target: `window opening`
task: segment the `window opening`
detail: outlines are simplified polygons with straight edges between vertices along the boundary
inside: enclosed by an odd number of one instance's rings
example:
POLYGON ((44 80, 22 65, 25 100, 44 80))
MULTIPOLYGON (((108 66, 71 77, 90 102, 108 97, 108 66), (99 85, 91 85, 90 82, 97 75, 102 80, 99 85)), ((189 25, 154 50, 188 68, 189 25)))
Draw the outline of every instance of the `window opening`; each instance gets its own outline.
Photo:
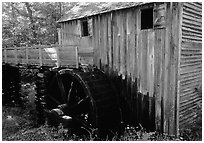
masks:
POLYGON ((87 20, 83 20, 81 23, 82 37, 87 36, 89 36, 88 23, 88 21, 87 20))
POLYGON ((152 29, 153 27, 153 8, 150 8, 146 9, 142 9, 141 12, 141 30, 148 29, 152 29))

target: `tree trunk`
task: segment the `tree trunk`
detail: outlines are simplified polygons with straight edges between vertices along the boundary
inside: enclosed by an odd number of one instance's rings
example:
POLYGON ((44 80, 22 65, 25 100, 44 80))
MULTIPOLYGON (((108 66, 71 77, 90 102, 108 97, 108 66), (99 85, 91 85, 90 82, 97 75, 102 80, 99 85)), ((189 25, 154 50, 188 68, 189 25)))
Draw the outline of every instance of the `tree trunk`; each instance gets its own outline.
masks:
POLYGON ((27 2, 23 3, 25 4, 28 14, 28 15, 30 22, 30 27, 32 31, 32 35, 33 39, 31 40, 32 42, 30 43, 34 44, 38 44, 37 41, 37 35, 36 31, 35 22, 33 17, 33 13, 31 9, 31 5, 27 2))

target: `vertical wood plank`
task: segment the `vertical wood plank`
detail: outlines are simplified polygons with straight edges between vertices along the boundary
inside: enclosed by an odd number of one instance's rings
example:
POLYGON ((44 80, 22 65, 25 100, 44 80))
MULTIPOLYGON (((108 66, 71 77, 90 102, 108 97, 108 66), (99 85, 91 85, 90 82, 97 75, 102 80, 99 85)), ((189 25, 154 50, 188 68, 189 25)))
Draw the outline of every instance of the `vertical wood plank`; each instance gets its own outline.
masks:
POLYGON ((180 92, 179 94, 180 86, 180 69, 181 71, 180 67, 181 51, 181 45, 182 29, 181 30, 182 22, 182 17, 183 7, 183 3, 179 3, 178 6, 178 15, 177 19, 178 21, 177 26, 178 26, 177 28, 179 29, 177 34, 178 34, 177 42, 178 46, 176 53, 178 54, 178 56, 176 62, 176 77, 175 81, 176 79, 175 88, 175 96, 176 94, 175 101, 175 132, 176 136, 179 136, 179 106, 180 92))
POLYGON ((105 45, 106 49, 105 51, 106 57, 105 65, 107 67, 105 68, 107 73, 109 73, 110 59, 110 52, 109 39, 110 35, 109 30, 110 28, 109 23, 110 19, 109 18, 109 14, 105 15, 106 16, 105 20, 106 18, 105 23, 106 26, 105 31, 106 31, 105 38, 106 36, 105 40, 106 46, 105 45))
POLYGON ((136 114, 135 112, 136 116, 135 114, 136 118, 135 116, 137 122, 139 121, 138 116, 139 118, 138 109, 138 41, 139 25, 139 9, 134 9, 133 12, 133 17, 135 20, 133 24, 134 24, 133 27, 133 29, 135 29, 133 33, 134 35, 134 40, 133 38, 134 44, 134 56, 133 54, 134 58, 133 72, 133 76, 134 86, 133 86, 135 94, 135 104, 134 108, 137 110, 135 110, 136 114))
POLYGON ((148 59, 148 66, 147 70, 148 74, 147 82, 148 86, 147 86, 149 94, 148 93, 149 97, 148 102, 149 103, 148 108, 148 115, 149 113, 148 118, 149 118, 148 121, 150 123, 149 126, 150 128, 153 127, 152 124, 154 119, 152 119, 152 114, 153 116, 154 111, 152 107, 154 104, 153 100, 154 98, 153 99, 154 90, 153 92, 154 88, 153 90, 154 84, 154 31, 150 31, 152 32, 149 32, 148 37, 148 53, 147 51, 148 59))
POLYGON ((142 42, 143 46, 144 44, 142 53, 143 59, 142 57, 143 62, 142 60, 143 64, 142 63, 143 67, 142 65, 143 69, 142 76, 143 78, 143 94, 146 95, 148 91, 147 87, 148 83, 147 82, 148 69, 147 65, 148 67, 148 62, 147 64, 148 60, 147 55, 149 43, 148 35, 149 31, 150 30, 144 32, 143 43, 142 42))
POLYGON ((118 54, 119 58, 119 72, 122 76, 122 60, 123 58, 122 53, 123 47, 122 49, 123 45, 123 40, 122 25, 122 16, 120 15, 122 15, 120 11, 118 14, 119 18, 118 16, 119 20, 118 24, 119 30, 119 38, 118 43, 119 41, 119 56, 118 54))
POLYGON ((100 31, 100 41, 99 45, 100 45, 99 49, 100 53, 100 58, 102 65, 103 66, 99 68, 103 70, 105 70, 103 68, 104 60, 104 56, 105 56, 103 52, 104 50, 104 28, 103 30, 104 23, 103 16, 100 15, 100 29, 99 27, 100 31))
MULTIPOLYGON (((127 10, 126 13, 126 63, 125 61, 126 65, 126 71, 128 79, 131 80, 130 73, 131 73, 130 66, 130 55, 131 57, 130 53, 131 49, 130 44, 130 39, 131 41, 130 37, 130 33, 129 28, 130 30, 129 21, 130 21, 129 18, 130 13, 131 15, 130 10, 127 10)), ((130 95, 130 100, 131 98, 131 93, 130 95)), ((130 88, 129 90, 131 90, 130 88)), ((130 94, 130 91, 129 92, 130 94)))
POLYGON ((179 95, 177 92, 178 73, 179 64, 178 63, 180 51, 181 30, 178 29, 181 28, 180 22, 181 20, 181 12, 180 14, 181 8, 181 3, 172 3, 171 7, 171 29, 170 27, 171 32, 170 47, 170 55, 171 53, 170 60, 170 69, 169 76, 171 77, 169 82, 170 86, 170 90, 169 93, 170 93, 169 97, 169 101, 170 103, 168 109, 169 107, 170 112, 169 117, 169 121, 171 125, 169 128, 169 134, 172 135, 178 135, 178 112, 179 112, 177 103, 179 99, 178 97, 179 95), (179 30, 174 30, 177 29, 179 30))
POLYGON ((160 80, 160 89, 159 93, 161 98, 160 102, 161 100, 160 106, 161 104, 161 120, 160 118, 161 126, 161 132, 164 132, 164 85, 165 69, 165 48, 166 44, 165 46, 166 40, 165 42, 166 36, 165 38, 166 34, 166 29, 165 31, 161 33, 161 42, 162 40, 161 49, 161 62, 162 60, 161 67, 161 72, 159 82, 160 80))
POLYGON ((116 57, 115 59, 116 63, 116 69, 118 73, 120 70, 120 36, 119 23, 120 23, 119 18, 119 14, 117 13, 115 13, 116 17, 116 19, 115 32, 116 37, 115 41, 116 39, 115 43, 116 51, 115 49, 116 53, 115 55, 116 57))
POLYGON ((98 34, 96 35, 98 35, 97 44, 98 44, 97 47, 97 54, 98 58, 97 63, 98 67, 101 68, 100 65, 101 57, 101 53, 100 55, 101 51, 100 47, 102 47, 100 45, 101 41, 100 43, 101 39, 101 33, 100 35, 101 31, 100 23, 101 25, 100 21, 101 23, 100 16, 99 14, 97 17, 98 34))
POLYGON ((121 57, 120 53, 122 52, 120 51, 121 45, 121 35, 120 20, 120 16, 118 12, 117 14, 118 17, 117 20, 118 33, 117 38, 117 48, 118 52, 117 59, 117 65, 118 73, 121 74, 120 69, 120 62, 121 64, 120 60, 121 61, 120 57, 121 57))
POLYGON ((159 41, 159 34, 158 30, 155 30, 155 45, 154 49, 155 47, 154 53, 155 57, 154 60, 155 66, 154 70, 155 68, 154 74, 155 72, 154 80, 155 84, 154 82, 154 88, 155 104, 155 124, 158 131, 161 127, 160 118, 161 120, 161 107, 160 103, 161 103, 159 96, 160 95, 159 92, 159 71, 160 71, 159 56, 160 49, 159 48, 159 44, 158 42, 162 40, 160 39, 159 41))
MULTIPOLYGON (((171 2, 170 8, 170 12, 169 17, 171 24, 169 28, 170 35, 169 36, 169 63, 168 78, 168 86, 167 84, 169 91, 168 89, 167 100, 168 104, 167 105, 167 111, 169 111, 168 115, 167 113, 168 125, 168 133, 169 135, 173 135, 174 130, 175 126, 173 119, 174 119, 174 110, 175 106, 174 99, 175 94, 171 92, 175 89, 174 88, 172 85, 175 79, 174 60, 174 48, 177 48, 175 47, 174 46, 174 42, 172 38, 175 36, 177 37, 177 35, 172 35, 173 22, 174 23, 178 22, 173 19, 174 15, 176 18, 177 14, 176 13, 172 13, 173 11, 172 6, 173 6, 171 2)), ((174 30, 176 29, 175 27, 174 30)))
POLYGON ((107 30, 108 36, 108 40, 107 38, 108 42, 107 41, 108 45, 107 43, 108 47, 108 71, 109 75, 111 75, 112 67, 113 66, 112 63, 112 29, 111 25, 112 19, 111 21, 112 17, 111 19, 112 13, 111 13, 109 14, 108 15, 107 26, 108 26, 107 30))
POLYGON ((131 70, 132 68, 131 67, 133 63, 132 63, 130 58, 132 57, 132 52, 131 41, 131 37, 130 33, 127 33, 126 44, 126 67, 127 75, 129 78, 131 74, 131 70))
POLYGON ((141 64, 142 60, 141 57, 142 59, 142 55, 141 48, 142 50, 141 41, 141 37, 142 37, 140 33, 140 30, 138 34, 138 40, 137 38, 138 42, 137 53, 138 54, 137 58, 138 56, 137 60, 138 58, 137 64, 138 76, 137 74, 138 83, 137 81, 138 85, 138 91, 141 92, 142 92, 141 89, 141 75, 142 69, 141 68, 142 62, 141 64))
POLYGON ((164 80, 163 82, 164 74, 164 58, 165 40, 165 29, 160 29, 162 30, 156 30, 155 33, 155 48, 154 52, 155 56, 155 75, 154 86, 155 104, 155 119, 156 129, 162 132, 163 132, 163 113, 164 115, 163 106, 163 86, 164 80))
POLYGON ((93 22, 92 25, 93 32, 92 41, 94 43, 92 43, 94 55, 93 53, 93 65, 96 66, 97 66, 96 61, 97 60, 96 57, 96 37, 95 28, 96 30, 95 22, 96 18, 97 17, 93 16, 92 21, 93 22))
POLYGON ((123 23, 122 26, 124 34, 123 32, 123 40, 124 38, 123 43, 123 70, 124 68, 123 73, 127 78, 127 54, 128 56, 127 49, 128 51, 127 42, 127 12, 125 12, 127 11, 123 12, 123 17, 122 15, 123 19, 123 23))
POLYGON ((96 16, 94 16, 93 20, 94 24, 93 35, 95 39, 94 52, 94 65, 97 67, 99 67, 98 62, 98 57, 99 59, 98 54, 98 27, 97 29, 98 25, 98 17, 96 16))
POLYGON ((169 51, 170 47, 169 46, 169 40, 170 34, 171 34, 169 29, 170 27, 170 23, 169 19, 170 13, 170 4, 168 4, 167 7, 167 25, 165 38, 165 42, 164 59, 164 74, 163 93, 162 91, 163 99, 163 103, 164 119, 163 123, 164 121, 164 132, 167 133, 169 132, 169 124, 168 120, 169 112, 168 108, 169 104, 168 100, 169 88, 167 88, 169 83, 168 81, 169 65, 169 53, 170 55, 169 51))
POLYGON ((154 32, 151 32, 149 36, 149 41, 150 39, 149 44, 149 52, 148 50, 149 58, 149 94, 150 92, 149 96, 152 97, 153 97, 153 91, 154 93, 153 89, 154 91, 153 87, 154 89, 154 44, 155 46, 154 40, 155 42, 154 37, 154 32))
POLYGON ((113 21, 114 23, 113 18, 113 12, 111 12, 110 19, 110 24, 109 22, 110 27, 109 32, 110 30, 110 39, 109 37, 110 45, 110 54, 111 68, 111 74, 113 72, 114 68, 114 63, 113 65, 114 61, 113 63, 114 59, 113 58, 114 54, 113 41, 113 23, 114 25, 113 21))
POLYGON ((101 18, 100 17, 102 16, 98 15, 98 26, 99 24, 98 31, 98 58, 99 56, 98 62, 98 66, 101 70, 101 18))
MULTIPOLYGON (((141 64, 141 60, 142 62, 141 56, 142 58, 141 52, 142 54, 141 49, 142 49, 141 42, 141 37, 142 39, 140 28, 141 30, 141 18, 140 20, 141 15, 141 11, 138 9, 137 12, 138 13, 137 16, 136 20, 137 18, 137 24, 136 26, 137 28, 136 42, 137 41, 136 45, 137 43, 136 47, 137 57, 136 68, 135 66, 137 73, 137 80, 138 92, 141 92, 141 71, 142 73, 141 64)), ((138 116, 140 116, 139 113, 138 116)))
POLYGON ((165 68, 164 85, 164 89, 163 93, 164 97, 164 131, 167 133, 171 133, 172 129, 173 126, 174 128, 174 124, 172 122, 172 115, 173 109, 170 108, 174 108, 173 106, 172 99, 171 88, 172 88, 170 84, 171 84, 171 78, 175 78, 173 77, 170 78, 171 70, 171 60, 173 52, 172 54, 171 52, 173 47, 170 45, 172 44, 171 41, 172 34, 171 30, 172 20, 172 3, 168 4, 167 5, 167 28, 166 37, 165 42, 166 40, 165 51, 165 68))
POLYGON ((118 41, 117 39, 118 43, 118 59, 117 62, 118 60, 117 66, 118 64, 118 70, 119 74, 122 74, 120 70, 121 66, 120 67, 121 63, 121 37, 120 32, 117 37, 118 41))
POLYGON ((151 44, 150 46, 151 42, 150 43, 151 37, 150 36, 152 32, 153 31, 148 31, 147 34, 147 49, 146 53, 147 55, 146 56, 147 62, 146 66, 147 70, 146 68, 147 71, 146 78, 147 76, 146 81, 146 87, 147 93, 148 91, 150 96, 151 96, 150 89, 150 82, 153 82, 149 79, 151 78, 150 73, 151 73, 150 69, 151 71, 150 67, 151 69, 150 61, 150 57, 151 59, 149 52, 150 54, 150 50, 151 44))
POLYGON ((113 72, 116 73, 117 71, 116 63, 117 53, 117 42, 116 44, 117 36, 117 29, 116 31, 117 28, 116 23, 117 25, 116 16, 115 12, 112 12, 112 24, 111 22, 112 29, 111 27, 112 31, 112 46, 113 54, 112 52, 113 56, 112 58, 113 66, 113 72))
POLYGON ((155 124, 157 129, 161 128, 160 127, 159 117, 161 116, 159 111, 159 107, 161 106, 158 106, 160 102, 158 102, 159 98, 157 97, 159 96, 158 91, 159 84, 158 83, 158 74, 159 74, 157 69, 158 69, 159 64, 158 61, 159 50, 157 49, 159 49, 158 44, 158 33, 157 31, 159 30, 155 30, 155 38, 154 53, 154 58, 155 56, 154 61, 155 64, 154 71, 155 69, 154 74, 155 72, 154 80, 155 84, 154 82, 154 88, 155 104, 155 124))

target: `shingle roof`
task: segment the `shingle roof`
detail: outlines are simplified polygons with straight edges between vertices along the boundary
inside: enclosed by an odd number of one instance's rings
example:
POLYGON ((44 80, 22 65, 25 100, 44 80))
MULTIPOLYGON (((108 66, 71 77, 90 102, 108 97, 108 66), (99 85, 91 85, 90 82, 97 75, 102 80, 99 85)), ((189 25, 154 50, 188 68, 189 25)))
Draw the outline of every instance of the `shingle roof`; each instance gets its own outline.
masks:
POLYGON ((143 2, 83 2, 85 3, 81 3, 78 5, 73 7, 73 8, 66 12, 66 14, 56 22, 63 22, 72 20, 81 18, 86 17, 93 15, 94 15, 111 11, 116 10, 127 8, 144 4, 143 2))

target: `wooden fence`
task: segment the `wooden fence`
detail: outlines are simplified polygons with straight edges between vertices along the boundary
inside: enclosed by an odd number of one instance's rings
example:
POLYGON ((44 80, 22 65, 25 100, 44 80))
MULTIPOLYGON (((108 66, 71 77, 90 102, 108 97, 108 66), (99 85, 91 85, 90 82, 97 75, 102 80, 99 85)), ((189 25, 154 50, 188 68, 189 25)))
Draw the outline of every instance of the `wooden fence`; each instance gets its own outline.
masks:
POLYGON ((38 46, 26 47, 21 47, 3 48, 2 51, 2 62, 14 65, 19 64, 23 64, 41 66, 61 67, 64 66, 72 66, 78 68, 79 64, 80 63, 84 63, 86 62, 88 58, 89 62, 86 63, 92 64, 92 61, 89 59, 93 59, 93 50, 92 48, 88 49, 85 51, 82 49, 77 45, 54 45, 50 46, 36 45, 38 46))

